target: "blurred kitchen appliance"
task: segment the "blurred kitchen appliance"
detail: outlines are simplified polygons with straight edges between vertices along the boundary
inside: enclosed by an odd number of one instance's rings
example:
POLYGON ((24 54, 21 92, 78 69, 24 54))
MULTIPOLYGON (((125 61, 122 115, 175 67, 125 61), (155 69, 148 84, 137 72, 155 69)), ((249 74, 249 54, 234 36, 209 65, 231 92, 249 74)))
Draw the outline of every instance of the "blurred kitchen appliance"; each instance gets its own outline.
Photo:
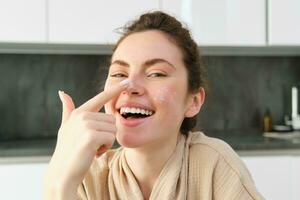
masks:
POLYGON ((300 116, 298 110, 298 97, 299 97, 298 95, 299 91, 298 93, 298 88, 295 86, 293 86, 292 89, 291 94, 292 92, 292 111, 291 120, 291 124, 294 130, 300 130, 300 116))

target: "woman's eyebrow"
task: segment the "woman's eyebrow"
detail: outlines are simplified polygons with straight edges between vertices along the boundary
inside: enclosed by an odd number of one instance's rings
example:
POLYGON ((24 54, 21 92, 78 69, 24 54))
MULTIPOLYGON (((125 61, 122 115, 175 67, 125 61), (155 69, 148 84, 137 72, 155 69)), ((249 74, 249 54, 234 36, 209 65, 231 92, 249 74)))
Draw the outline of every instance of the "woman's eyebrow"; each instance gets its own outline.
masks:
MULTIPOLYGON (((166 60, 161 58, 153 58, 155 59, 150 59, 144 62, 143 65, 144 67, 148 67, 154 65, 158 63, 166 63, 172 67, 175 68, 175 66, 166 60)), ((116 64, 122 66, 129 67, 129 64, 123 60, 116 60, 112 62, 111 65, 116 64)))
POLYGON ((122 60, 116 60, 112 62, 111 65, 115 64, 127 67, 129 67, 129 64, 122 60))
POLYGON ((146 67, 159 63, 166 63, 172 67, 175 68, 175 66, 166 60, 161 58, 157 58, 148 60, 146 62, 145 61, 143 65, 146 67))

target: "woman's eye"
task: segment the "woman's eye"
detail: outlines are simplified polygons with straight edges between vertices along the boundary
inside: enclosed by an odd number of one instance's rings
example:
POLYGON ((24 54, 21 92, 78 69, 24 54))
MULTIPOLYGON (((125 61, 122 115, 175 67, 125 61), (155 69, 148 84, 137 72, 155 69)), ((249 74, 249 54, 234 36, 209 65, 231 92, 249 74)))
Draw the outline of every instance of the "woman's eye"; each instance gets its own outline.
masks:
POLYGON ((128 77, 124 74, 120 73, 117 73, 115 74, 110 75, 111 77, 120 78, 128 77))
POLYGON ((166 77, 166 75, 165 74, 156 72, 157 73, 151 73, 147 76, 150 77, 166 77))

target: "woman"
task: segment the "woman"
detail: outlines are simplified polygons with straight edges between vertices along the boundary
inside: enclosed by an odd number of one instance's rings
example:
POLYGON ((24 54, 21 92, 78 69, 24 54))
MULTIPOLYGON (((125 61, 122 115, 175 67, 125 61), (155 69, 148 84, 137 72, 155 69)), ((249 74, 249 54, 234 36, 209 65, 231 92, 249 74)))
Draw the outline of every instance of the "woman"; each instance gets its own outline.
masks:
POLYGON ((125 28, 125 32, 114 49, 104 91, 88 101, 76 109, 71 97, 63 92, 58 92, 63 105, 62 123, 58 135, 57 145, 46 174, 45 185, 45 199, 126 199, 130 200, 139 199, 180 199, 220 199, 224 200, 241 199, 262 199, 261 195, 257 192, 250 175, 240 159, 228 145, 220 140, 208 137, 200 132, 191 132, 196 123, 196 116, 204 102, 205 96, 205 84, 201 61, 197 46, 190 36, 189 32, 174 18, 162 12, 154 12, 145 14, 125 28), (115 150, 109 150, 116 138, 121 147, 115 150), (104 106, 106 113, 97 112, 104 106))

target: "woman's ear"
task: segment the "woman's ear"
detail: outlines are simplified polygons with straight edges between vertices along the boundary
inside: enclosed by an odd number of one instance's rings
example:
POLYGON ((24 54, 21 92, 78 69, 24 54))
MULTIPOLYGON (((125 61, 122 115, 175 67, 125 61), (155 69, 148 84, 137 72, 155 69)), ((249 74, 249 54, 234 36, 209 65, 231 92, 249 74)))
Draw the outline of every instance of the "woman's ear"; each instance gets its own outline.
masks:
POLYGON ((198 114, 204 102, 205 98, 205 91, 203 87, 201 87, 197 93, 191 94, 188 104, 188 105, 187 109, 185 113, 185 117, 189 117, 187 118, 193 117, 198 114))

